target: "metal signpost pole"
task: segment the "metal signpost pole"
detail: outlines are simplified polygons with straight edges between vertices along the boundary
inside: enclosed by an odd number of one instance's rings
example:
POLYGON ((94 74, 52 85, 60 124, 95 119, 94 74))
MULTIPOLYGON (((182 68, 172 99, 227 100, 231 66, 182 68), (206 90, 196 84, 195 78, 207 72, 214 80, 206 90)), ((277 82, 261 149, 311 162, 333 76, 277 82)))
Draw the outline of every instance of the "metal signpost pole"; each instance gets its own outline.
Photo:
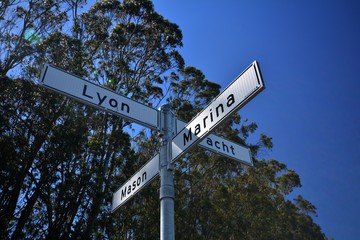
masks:
POLYGON ((173 136, 174 128, 174 115, 171 109, 169 104, 166 104, 161 107, 161 133, 160 160, 160 240, 175 240, 174 221, 174 184, 173 167, 171 161, 171 141, 173 136))

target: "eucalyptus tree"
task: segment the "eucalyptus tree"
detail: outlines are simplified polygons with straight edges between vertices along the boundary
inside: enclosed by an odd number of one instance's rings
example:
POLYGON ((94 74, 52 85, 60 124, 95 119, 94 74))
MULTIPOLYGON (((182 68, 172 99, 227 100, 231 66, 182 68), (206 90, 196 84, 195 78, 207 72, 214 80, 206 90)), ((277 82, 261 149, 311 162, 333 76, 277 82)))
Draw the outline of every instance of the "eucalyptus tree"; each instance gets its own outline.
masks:
POLYGON ((110 217, 111 192, 145 160, 131 149, 129 134, 122 129, 130 124, 106 113, 99 112, 57 94, 53 94, 35 84, 45 61, 149 105, 158 104, 163 97, 162 87, 164 75, 167 71, 181 67, 183 61, 176 48, 181 46, 181 32, 177 26, 156 13, 150 1, 107 1, 97 2, 87 11, 80 14, 79 10, 85 1, 24 1, 6 1, 0 6, 2 31, 1 40, 1 98, 1 144, 7 147, 1 149, 1 169, 2 179, 0 196, 1 218, 1 235, 14 239, 21 238, 39 239, 107 237, 111 234, 124 238, 133 232, 131 224, 119 232, 116 228, 124 222, 132 222, 131 209, 121 213, 116 227, 110 217))
POLYGON ((20 0, 6 0, 0 2, 0 47, 1 51, 0 58, 0 76, 4 76, 6 75, 17 66, 23 64, 35 52, 36 45, 40 40, 40 36, 47 36, 56 29, 61 29, 67 18, 67 14, 66 13, 68 8, 66 2, 62 0, 58 1, 20 0))
MULTIPOLYGON (((148 160, 154 156, 158 148, 158 137, 155 131, 139 131, 135 138, 129 135, 130 124, 122 119, 94 109, 42 88, 37 84, 41 69, 46 62, 62 68, 81 77, 153 107, 165 102, 169 102, 180 120, 189 121, 219 93, 220 86, 208 80, 200 70, 185 64, 177 49, 182 46, 182 33, 178 26, 157 13, 150 0, 113 0, 97 1, 86 11, 81 9, 87 2, 80 0, 48 1, 26 0, 7 0, 0 3, 0 164, 0 233, 3 238, 21 239, 159 239, 159 224, 158 181, 149 187, 114 213, 110 212, 111 194, 148 160)), ((198 148, 190 152, 175 164, 176 206, 176 238, 181 239, 325 239, 321 229, 313 220, 316 213, 316 207, 301 196, 293 200, 288 200, 290 192, 301 186, 300 178, 295 171, 276 160, 261 159, 261 151, 273 148, 272 138, 260 133, 258 143, 249 143, 249 135, 256 134, 257 124, 235 114, 216 130, 216 134, 249 147, 253 155, 254 167, 246 167, 236 162, 198 148)))
MULTIPOLYGON (((238 114, 235 114, 215 130, 217 134, 238 143, 249 147, 252 152, 254 167, 247 167, 233 160, 222 157, 198 147, 186 155, 175 167, 176 197, 176 238, 181 239, 326 239, 319 226, 313 220, 317 209, 300 195, 294 200, 289 200, 289 194, 301 186, 300 176, 293 170, 288 169, 286 165, 274 159, 266 160, 262 158, 262 153, 273 148, 272 138, 263 133, 259 134, 259 140, 255 143, 250 143, 247 137, 256 133, 257 124, 249 121, 238 114)), ((219 93, 220 86, 207 80, 201 71, 193 67, 186 67, 173 77, 176 81, 172 82, 172 94, 169 99, 179 118, 189 121, 219 93)))
POLYGON ((62 25, 66 18, 66 13, 64 1, 31 1, 9 0, 0 2, 0 73, 2 88, 3 101, 1 101, 2 109, 2 141, 1 172, 2 176, 0 197, 1 221, 0 234, 6 236, 9 227, 14 226, 11 223, 18 214, 17 206, 20 200, 24 203, 21 192, 24 187, 24 184, 28 184, 27 174, 33 164, 33 159, 41 145, 40 143, 44 133, 42 128, 35 136, 32 128, 40 119, 33 119, 30 124, 26 120, 34 115, 27 111, 27 104, 37 105, 35 108, 42 104, 36 104, 35 99, 28 98, 29 94, 25 98, 13 99, 10 98, 17 95, 13 91, 29 85, 25 83, 12 85, 12 95, 7 95, 10 93, 5 85, 10 84, 8 76, 19 77, 21 68, 29 59, 36 50, 36 45, 39 41, 39 35, 45 35, 62 25), (24 145, 27 140, 27 145, 25 149, 24 145))

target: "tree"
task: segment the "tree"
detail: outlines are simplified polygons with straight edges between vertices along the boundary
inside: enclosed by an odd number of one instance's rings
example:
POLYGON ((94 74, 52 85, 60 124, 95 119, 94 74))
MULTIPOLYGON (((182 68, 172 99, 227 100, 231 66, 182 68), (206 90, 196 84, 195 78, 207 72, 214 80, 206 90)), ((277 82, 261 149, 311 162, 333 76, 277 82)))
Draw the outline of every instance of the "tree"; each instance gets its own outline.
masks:
MULTIPOLYGON (((248 136, 256 131, 257 123, 248 123, 247 119, 242 120, 239 115, 234 115, 217 129, 218 134, 239 143, 249 146, 252 151, 254 167, 245 167, 235 161, 224 158, 199 148, 192 151, 177 164, 176 170, 176 235, 178 239, 322 239, 326 238, 317 224, 313 222, 310 214, 316 214, 314 206, 300 196, 293 202, 288 200, 287 196, 296 188, 301 186, 300 178, 294 170, 288 169, 286 165, 276 160, 256 159, 260 149, 272 149, 272 138, 260 133, 259 143, 252 145, 246 143, 248 136)), ((176 77, 177 81, 172 84, 174 97, 170 99, 179 117, 184 119, 189 120, 212 99, 218 94, 219 86, 210 83, 200 71, 194 68, 186 68, 176 77)))
MULTIPOLYGON (((147 0, 109 0, 96 2, 89 10, 80 14, 79 10, 87 1, 75 0, 53 1, 2 1, 0 7, 0 43, 1 47, 0 66, 0 236, 8 239, 159 239, 159 218, 158 185, 157 181, 114 213, 110 212, 112 193, 158 151, 157 131, 137 130, 129 123, 117 117, 94 109, 43 88, 37 84, 42 66, 47 62, 150 106, 157 106, 164 102, 169 102, 179 118, 187 122, 219 93, 220 86, 206 79, 203 73, 194 67, 186 66, 177 49, 182 46, 182 35, 178 26, 165 19, 155 11, 152 2, 147 0), (132 129, 136 134, 131 137, 132 129)), ((216 133, 238 143, 249 146, 254 156, 254 168, 246 167, 205 150, 197 148, 175 163, 176 199, 176 237, 183 239, 325 239, 321 229, 311 218, 316 214, 316 207, 300 195, 293 202, 287 198, 294 188, 300 187, 300 177, 280 161, 260 159, 258 152, 273 147, 271 138, 262 133, 257 144, 247 144, 248 137, 256 131, 257 125, 236 114, 217 129, 216 133)))
MULTIPOLYGON (((130 147, 130 137, 123 129, 130 124, 116 117, 92 109, 41 88, 31 82, 20 79, 10 79, 6 76, 10 71, 21 72, 20 76, 27 80, 37 81, 42 65, 47 62, 63 67, 72 72, 89 79, 104 79, 99 83, 116 90, 118 85, 121 93, 123 84, 128 85, 127 92, 122 93, 151 105, 149 98, 158 99, 162 97, 161 88, 155 87, 153 83, 161 83, 160 74, 181 63, 182 59, 176 52, 176 47, 181 45, 181 33, 176 25, 170 23, 154 11, 151 2, 109 1, 95 4, 88 12, 78 16, 76 14, 80 1, 65 1, 51 6, 62 11, 63 18, 54 19, 54 24, 45 29, 39 26, 48 16, 43 16, 42 22, 32 21, 32 26, 41 37, 38 41, 32 42, 23 35, 28 25, 16 32, 12 28, 8 31, 17 42, 6 38, 1 38, 1 44, 9 47, 1 54, 2 62, 1 141, 6 147, 1 152, 1 165, 2 183, 0 195, 1 205, 1 235, 13 238, 86 238, 98 236, 106 236, 115 232, 115 226, 110 220, 111 191, 134 172, 142 162, 130 147), (71 10, 74 27, 69 34, 61 31, 65 24, 62 20, 70 16, 67 10, 71 10), (17 58, 12 57, 15 51, 23 42, 28 49, 17 58), (99 18, 105 30, 113 33, 107 34, 98 30, 99 18), (115 41, 123 37, 127 43, 126 47, 115 41), (137 81, 130 83, 128 78, 120 77, 124 73, 137 81), (117 63, 107 61, 112 54, 117 63), (110 21, 114 26, 104 24, 110 21), (155 32, 157 37, 150 37, 155 32), (120 32, 121 28, 128 32, 120 32)), ((28 1, 22 6, 9 4, 1 8, 5 21, 13 21, 12 8, 22 12, 17 18, 32 19, 38 13, 40 1, 28 1)), ((118 236, 126 236, 132 231, 130 227, 118 236)), ((129 221, 128 217, 121 218, 119 225, 129 221)), ((122 216, 133 216, 125 212, 122 216)))
POLYGON ((7 0, 0 3, 0 46, 1 50, 0 59, 0 76, 3 77, 11 70, 25 62, 35 53, 35 46, 39 41, 41 36, 47 37, 48 33, 61 28, 66 18, 66 11, 65 6, 66 1, 48 1, 30 0, 26 1, 20 0, 7 0))

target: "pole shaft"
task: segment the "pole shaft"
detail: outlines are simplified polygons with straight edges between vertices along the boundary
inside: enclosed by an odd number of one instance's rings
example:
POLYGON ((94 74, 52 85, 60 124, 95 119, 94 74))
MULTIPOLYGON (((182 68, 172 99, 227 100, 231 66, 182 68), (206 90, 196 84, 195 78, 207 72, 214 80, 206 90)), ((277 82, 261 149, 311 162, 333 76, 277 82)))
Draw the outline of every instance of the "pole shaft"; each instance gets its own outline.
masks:
POLYGON ((171 110, 170 105, 166 104, 161 107, 161 136, 160 159, 160 224, 160 240, 175 240, 174 221, 174 177, 173 168, 171 162, 171 143, 173 135, 174 121, 174 115, 171 110))

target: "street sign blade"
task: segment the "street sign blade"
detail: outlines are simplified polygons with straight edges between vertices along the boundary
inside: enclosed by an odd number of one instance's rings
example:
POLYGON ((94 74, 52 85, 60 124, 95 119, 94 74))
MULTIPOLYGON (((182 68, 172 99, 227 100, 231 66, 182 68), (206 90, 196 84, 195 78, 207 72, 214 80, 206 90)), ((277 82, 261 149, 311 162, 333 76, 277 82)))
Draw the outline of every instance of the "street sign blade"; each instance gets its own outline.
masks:
POLYGON ((262 80, 260 70, 257 62, 255 61, 242 73, 221 93, 205 108, 180 131, 172 140, 172 161, 174 161, 188 151, 198 142, 206 137, 216 127, 234 112, 238 110, 258 94, 265 88, 264 84, 262 80))
MULTIPOLYGON (((209 134, 204 140, 200 141, 199 146, 200 146, 212 152, 214 152, 235 160, 247 165, 253 166, 252 158, 250 149, 241 145, 213 134, 209 134)), ((180 132, 186 125, 186 123, 180 120, 176 119, 176 133, 180 132)))
POLYGON ((43 86, 52 90, 66 95, 84 103, 95 107, 101 110, 104 110, 128 120, 153 129, 158 129, 158 111, 155 109, 116 93, 110 90, 83 79, 51 65, 46 64, 42 73, 40 80, 40 82, 43 86))
POLYGON ((112 213, 118 208, 124 204, 130 199, 134 196, 155 179, 159 174, 159 154, 158 154, 149 161, 140 169, 126 182, 113 194, 112 203, 112 213))

